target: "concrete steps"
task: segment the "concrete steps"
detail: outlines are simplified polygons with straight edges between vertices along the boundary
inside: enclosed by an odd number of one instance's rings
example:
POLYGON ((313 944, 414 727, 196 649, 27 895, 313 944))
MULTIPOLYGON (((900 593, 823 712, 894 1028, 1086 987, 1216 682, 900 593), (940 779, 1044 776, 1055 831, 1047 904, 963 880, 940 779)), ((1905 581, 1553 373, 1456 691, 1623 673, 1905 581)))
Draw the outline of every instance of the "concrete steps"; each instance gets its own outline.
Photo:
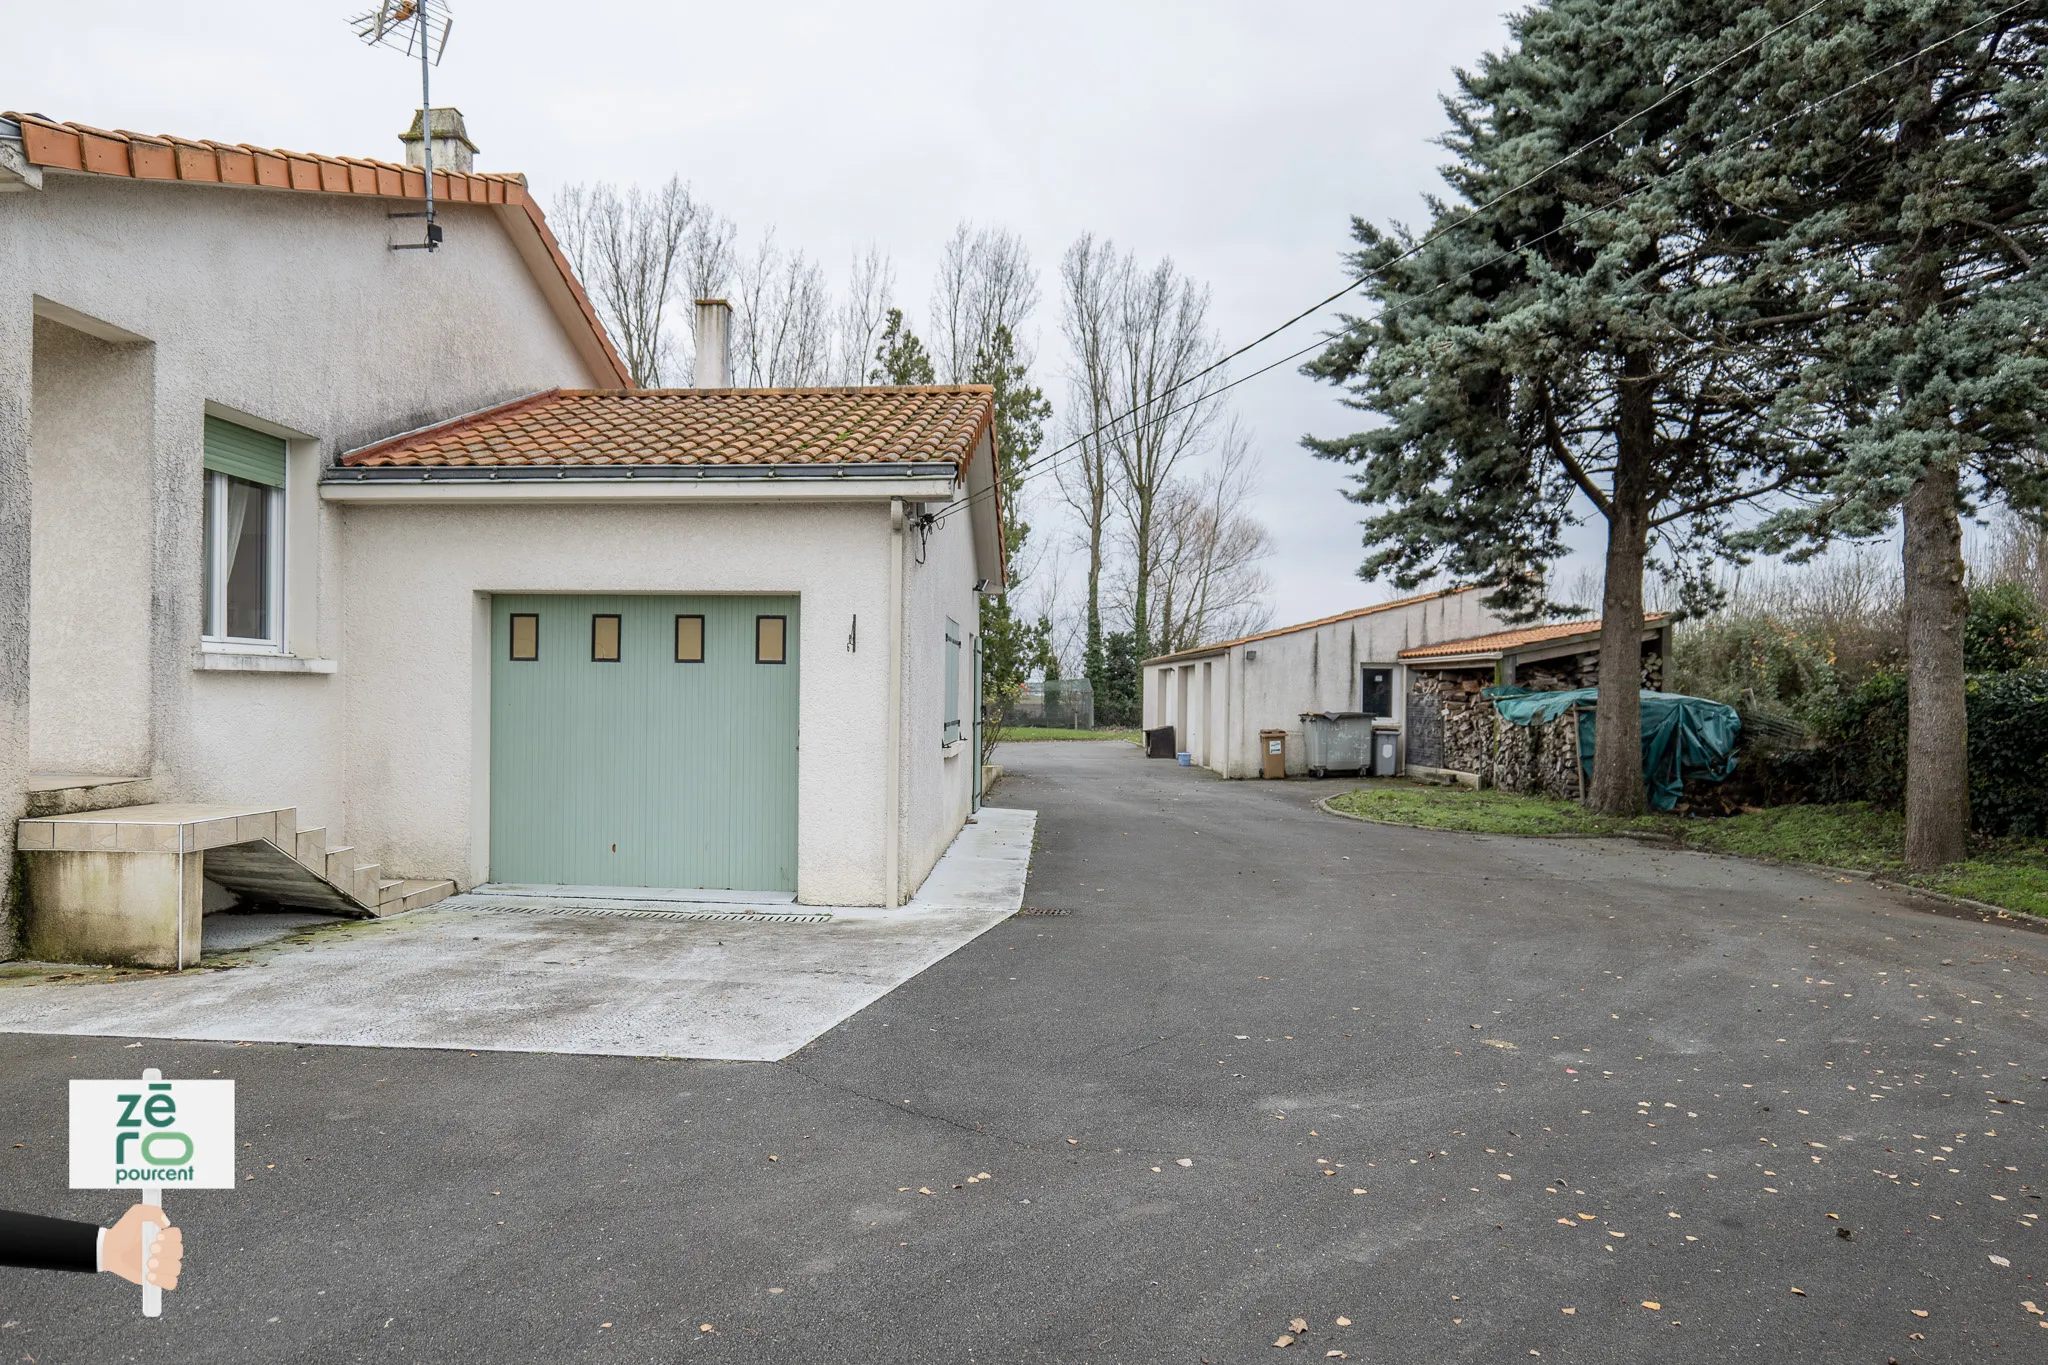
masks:
MULTIPOLYGON (((45 885, 47 905, 30 905, 31 919, 46 922, 47 942, 85 944, 104 940, 126 946, 104 950, 130 954, 136 935, 176 943, 159 951, 182 963, 197 936, 176 927, 194 913, 177 886, 195 874, 230 891, 246 904, 268 908, 287 907, 360 917, 389 915, 431 904, 455 892, 452 881, 393 879, 347 846, 329 848, 325 828, 299 828, 296 808, 159 803, 34 816, 17 822, 17 850, 31 861, 31 883, 45 885), (137 866, 92 866, 107 855, 131 855, 175 865, 161 876, 137 866), (48 876, 33 876, 37 864, 49 860, 48 876), (56 921, 76 922, 75 928, 50 928, 56 921), (145 921, 160 928, 143 933, 145 921)), ((66 960, 109 960, 102 956, 66 960)))

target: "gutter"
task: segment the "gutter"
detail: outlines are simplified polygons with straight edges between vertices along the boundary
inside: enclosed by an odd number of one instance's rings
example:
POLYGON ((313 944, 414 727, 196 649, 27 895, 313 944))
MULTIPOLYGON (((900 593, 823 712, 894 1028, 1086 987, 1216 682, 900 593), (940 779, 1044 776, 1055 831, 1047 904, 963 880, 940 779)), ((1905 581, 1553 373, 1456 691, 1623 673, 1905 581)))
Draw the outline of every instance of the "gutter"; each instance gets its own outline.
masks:
POLYGON ((801 464, 730 466, 672 465, 550 467, 546 466, 421 466, 329 467, 319 482, 322 500, 345 502, 474 502, 748 500, 786 497, 826 501, 894 498, 923 502, 951 492, 956 480, 956 466, 949 461, 887 464, 833 465, 801 464))

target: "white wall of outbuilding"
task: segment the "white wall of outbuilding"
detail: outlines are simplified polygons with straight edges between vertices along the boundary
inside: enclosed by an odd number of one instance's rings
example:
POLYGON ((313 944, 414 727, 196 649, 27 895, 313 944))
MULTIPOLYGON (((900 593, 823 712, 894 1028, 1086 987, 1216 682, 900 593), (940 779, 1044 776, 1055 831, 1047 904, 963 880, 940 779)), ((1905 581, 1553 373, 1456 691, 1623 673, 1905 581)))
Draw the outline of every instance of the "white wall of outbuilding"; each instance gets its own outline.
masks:
MULTIPOLYGON (((1405 733, 1406 671, 1397 656, 1404 650, 1508 628, 1500 616, 1483 604, 1481 589, 1453 589, 1418 600, 1411 599, 1147 662, 1143 670, 1145 728, 1175 725, 1180 748, 1192 754, 1192 762, 1232 778, 1257 778, 1261 772, 1260 730, 1286 731, 1288 773, 1296 776, 1306 771, 1301 714, 1359 710, 1366 666, 1394 669, 1394 720, 1405 733)), ((1404 733, 1400 762, 1406 762, 1404 733)))

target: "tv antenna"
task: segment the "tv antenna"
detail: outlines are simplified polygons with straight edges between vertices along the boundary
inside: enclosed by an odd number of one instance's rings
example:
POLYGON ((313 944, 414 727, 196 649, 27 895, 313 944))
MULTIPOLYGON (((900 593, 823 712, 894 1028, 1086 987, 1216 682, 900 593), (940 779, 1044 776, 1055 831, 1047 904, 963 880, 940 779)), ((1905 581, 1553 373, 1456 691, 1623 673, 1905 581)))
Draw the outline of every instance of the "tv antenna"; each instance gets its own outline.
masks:
POLYGON ((418 58, 421 72, 422 102, 420 125, 425 195, 425 212, 395 214, 391 217, 425 218, 425 239, 421 242, 395 244, 393 250, 422 249, 432 252, 442 243, 442 231, 436 220, 433 193, 433 140, 430 71, 444 55, 453 20, 447 0, 381 0, 377 8, 349 20, 358 37, 371 46, 384 46, 418 58))

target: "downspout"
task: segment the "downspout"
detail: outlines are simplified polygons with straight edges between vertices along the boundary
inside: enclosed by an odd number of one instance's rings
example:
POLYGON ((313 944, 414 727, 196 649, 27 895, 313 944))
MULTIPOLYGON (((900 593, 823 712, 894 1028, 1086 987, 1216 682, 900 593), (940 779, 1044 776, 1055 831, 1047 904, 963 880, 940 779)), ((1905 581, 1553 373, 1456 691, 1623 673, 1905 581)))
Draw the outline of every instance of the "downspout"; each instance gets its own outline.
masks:
POLYGON ((903 603, 905 508, 902 498, 893 498, 890 503, 890 529, 887 724, 887 740, 885 810, 886 830, 885 853, 886 905, 892 908, 900 905, 901 810, 901 750, 902 740, 904 607, 903 603))

